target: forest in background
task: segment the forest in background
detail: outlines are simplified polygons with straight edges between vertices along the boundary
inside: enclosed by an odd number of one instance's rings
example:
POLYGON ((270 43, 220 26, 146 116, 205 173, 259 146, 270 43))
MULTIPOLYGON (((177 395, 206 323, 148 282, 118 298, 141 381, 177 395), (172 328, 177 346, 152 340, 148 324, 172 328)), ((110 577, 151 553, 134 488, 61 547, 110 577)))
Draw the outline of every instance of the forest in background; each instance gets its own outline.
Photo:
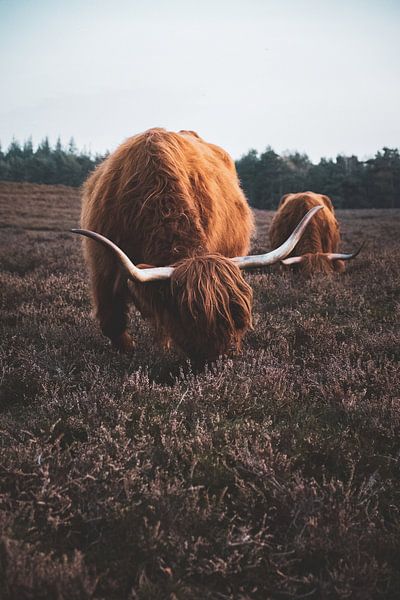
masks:
POLYGON ((95 155, 85 150, 79 151, 72 137, 65 147, 59 137, 53 148, 46 136, 35 149, 31 138, 21 145, 17 140, 13 140, 6 151, 3 151, 0 144, 0 180, 7 181, 52 184, 63 184, 68 186, 77 187, 81 185, 92 170, 104 159, 106 155, 95 155))
MULTIPOLYGON (((385 147, 368 160, 361 160, 356 156, 347 156, 339 155, 334 159, 321 158, 318 164, 313 164, 307 155, 296 152, 279 155, 269 146, 262 154, 252 149, 235 162, 242 185, 252 207, 263 209, 275 209, 281 197, 286 193, 310 190, 330 196, 337 208, 400 208, 400 150, 385 147)), ((72 137, 65 147, 59 138, 53 147, 47 137, 35 147, 30 139, 21 144, 14 139, 5 151, 0 147, 0 180, 9 181, 80 186, 89 174, 106 156, 78 150, 72 137)))
POLYGON ((357 156, 337 156, 335 160, 331 159, 321 158, 318 164, 313 164, 306 154, 294 153, 280 156, 269 147, 262 153, 252 150, 237 161, 236 165, 241 182, 251 206, 261 209, 275 209, 283 194, 309 190, 328 195, 333 201, 336 208, 400 208, 400 155, 398 149, 384 148, 376 153, 375 157, 364 161, 359 160, 357 156))

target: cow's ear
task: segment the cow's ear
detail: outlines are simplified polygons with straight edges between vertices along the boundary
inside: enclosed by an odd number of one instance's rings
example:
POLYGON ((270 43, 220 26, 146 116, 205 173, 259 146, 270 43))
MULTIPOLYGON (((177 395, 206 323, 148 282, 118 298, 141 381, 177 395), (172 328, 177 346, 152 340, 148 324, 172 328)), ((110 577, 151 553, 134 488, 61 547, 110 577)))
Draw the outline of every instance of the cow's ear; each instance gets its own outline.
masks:
POLYGON ((189 135, 198 139, 201 139, 199 135, 195 131, 191 130, 181 130, 180 129, 179 134, 184 134, 189 135))
POLYGON ((144 269, 151 268, 155 268, 155 266, 153 265, 142 263, 139 264, 135 266, 139 267, 137 268, 144 269))
POLYGON ((333 205, 331 200, 328 196, 324 195, 321 195, 322 200, 325 205, 332 213, 334 212, 333 205))
POLYGON ((285 204, 286 202, 292 194, 289 193, 289 194, 284 195, 281 199, 278 206, 278 210, 282 208, 285 204))

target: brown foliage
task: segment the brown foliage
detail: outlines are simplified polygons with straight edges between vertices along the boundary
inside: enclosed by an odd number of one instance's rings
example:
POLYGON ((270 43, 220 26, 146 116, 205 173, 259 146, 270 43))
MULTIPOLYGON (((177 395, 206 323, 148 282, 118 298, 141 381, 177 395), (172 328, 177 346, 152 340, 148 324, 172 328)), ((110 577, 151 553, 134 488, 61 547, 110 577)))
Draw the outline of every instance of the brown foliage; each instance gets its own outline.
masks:
MULTIPOLYGON (((136 334, 136 351, 129 356, 113 352, 89 319, 90 289, 83 279, 80 246, 68 230, 79 222, 79 193, 66 187, 0 184, 0 600, 93 600, 150 599, 252 600, 309 598, 315 600, 398 600, 400 585, 400 473, 400 329, 400 212, 396 210, 339 211, 344 247, 352 247, 363 235, 369 245, 341 277, 314 277, 306 281, 288 272, 252 272, 246 276, 254 291, 253 328, 244 338, 242 353, 198 371, 171 352, 164 352, 152 343, 152 330, 136 311, 129 316, 136 334)), ((257 232, 252 252, 265 252, 273 213, 256 210, 257 232)))
POLYGON ((313 217, 301 239, 290 256, 304 256, 304 261, 291 267, 309 276, 315 273, 329 274, 335 271, 343 272, 345 268, 344 261, 331 261, 324 254, 338 251, 340 242, 340 234, 339 227, 330 198, 327 196, 310 192, 283 195, 271 224, 270 235, 271 248, 276 248, 282 244, 307 212, 316 205, 324 205, 325 209, 320 211, 313 217))
MULTIPOLYGON (((166 332, 171 339, 192 356, 215 358, 215 352, 228 349, 233 343, 237 346, 244 331, 250 323, 251 294, 238 269, 229 269, 218 256, 215 267, 211 269, 212 256, 217 254, 229 257, 247 254, 253 225, 252 215, 239 185, 233 161, 222 149, 206 142, 193 132, 172 133, 161 129, 153 129, 129 139, 99 166, 85 184, 81 222, 82 227, 103 234, 119 245, 135 264, 143 263, 158 266, 171 265, 188 258, 199 258, 202 262, 198 269, 209 280, 204 285, 195 281, 196 269, 193 261, 186 264, 192 267, 178 271, 185 274, 185 282, 175 285, 173 295, 163 286, 135 286, 133 300, 145 316, 151 319, 166 332), (195 305, 198 316, 201 311, 202 335, 197 335, 192 348, 188 343, 186 326, 181 325, 178 316, 187 317, 195 305), (242 313, 246 304, 247 315, 230 314, 231 308, 236 311, 238 290, 247 295, 239 301, 242 313), (184 307, 190 279, 194 289, 190 292, 192 307, 184 307), (209 308, 210 300, 201 295, 209 290, 217 306, 209 308), (216 344, 215 330, 226 337, 216 344), (231 286, 226 292, 217 286, 231 286), (232 300, 219 302, 223 295, 232 300), (208 348, 207 339, 213 340, 208 348), (182 289, 182 297, 176 297, 182 289), (217 278, 211 282, 212 274, 217 278)), ((95 311, 103 332, 118 346, 124 338, 127 323, 128 291, 116 268, 115 260, 108 250, 90 240, 85 240, 85 249, 91 275, 95 311)))

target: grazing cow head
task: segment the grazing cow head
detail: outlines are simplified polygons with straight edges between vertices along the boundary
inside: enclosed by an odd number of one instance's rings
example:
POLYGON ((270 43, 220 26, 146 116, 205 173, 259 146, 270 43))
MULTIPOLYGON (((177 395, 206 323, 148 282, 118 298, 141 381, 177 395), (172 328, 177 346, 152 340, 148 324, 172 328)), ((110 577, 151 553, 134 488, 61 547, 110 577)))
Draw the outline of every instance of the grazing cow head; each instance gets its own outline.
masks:
POLYGON ((282 198, 280 204, 271 224, 270 235, 271 243, 273 247, 278 245, 295 222, 314 206, 320 205, 324 206, 324 210, 319 213, 308 226, 303 236, 292 255, 280 261, 286 266, 290 266, 307 276, 318 273, 327 275, 336 272, 343 272, 345 268, 345 262, 357 256, 361 249, 352 253, 341 253, 337 252, 340 241, 340 234, 339 227, 331 200, 327 196, 310 192, 295 194, 288 194, 282 198))
POLYGON ((240 350, 242 337, 252 324, 251 314, 253 294, 252 289, 244 279, 238 266, 221 255, 207 255, 185 259, 176 265, 171 277, 169 298, 170 304, 166 321, 170 336, 174 338, 176 344, 190 356, 199 359, 214 359, 221 355, 240 350))

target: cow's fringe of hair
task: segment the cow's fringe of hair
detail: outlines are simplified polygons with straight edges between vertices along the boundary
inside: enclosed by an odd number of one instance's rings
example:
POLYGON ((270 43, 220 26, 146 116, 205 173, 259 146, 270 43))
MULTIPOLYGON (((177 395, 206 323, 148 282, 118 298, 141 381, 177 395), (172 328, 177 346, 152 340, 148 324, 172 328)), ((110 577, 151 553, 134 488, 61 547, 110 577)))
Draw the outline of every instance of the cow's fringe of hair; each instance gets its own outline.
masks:
POLYGON ((251 314, 253 294, 252 289, 245 281, 239 268, 227 258, 216 254, 185 259, 178 264, 174 271, 171 283, 172 297, 177 310, 184 334, 184 339, 177 341, 180 346, 184 345, 187 352, 194 353, 200 358, 204 358, 200 355, 206 350, 206 356, 214 358, 232 350, 236 351, 240 350, 242 337, 247 330, 252 327, 252 318, 251 314))
POLYGON ((158 336, 168 348, 171 343, 190 357, 194 362, 215 359, 222 355, 240 350, 242 338, 246 331, 252 327, 252 309, 253 291, 244 279, 240 270, 234 263, 221 255, 215 254, 192 257, 181 260, 175 267, 171 282, 159 282, 145 286, 131 283, 130 288, 136 305, 144 316, 151 320, 158 336))
POLYGON ((345 263, 341 260, 336 260, 332 261, 323 253, 307 253, 301 256, 304 256, 302 262, 291 266, 292 269, 300 273, 306 277, 311 277, 318 274, 331 275, 335 272, 339 273, 345 271, 345 263))

